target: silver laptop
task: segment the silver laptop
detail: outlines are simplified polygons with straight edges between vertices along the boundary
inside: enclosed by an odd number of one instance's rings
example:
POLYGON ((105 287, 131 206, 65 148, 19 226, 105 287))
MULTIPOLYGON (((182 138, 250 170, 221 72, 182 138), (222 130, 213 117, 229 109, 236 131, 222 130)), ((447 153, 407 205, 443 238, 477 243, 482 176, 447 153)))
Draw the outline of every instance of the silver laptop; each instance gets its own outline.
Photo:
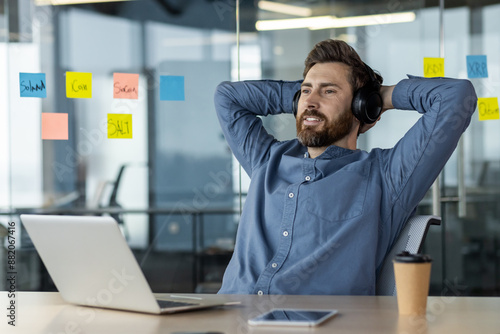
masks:
POLYGON ((158 314, 170 313, 239 303, 221 295, 195 295, 169 294, 156 298, 145 278, 117 223, 112 217, 102 216, 70 216, 30 215, 22 214, 21 220, 41 258, 63 299, 70 303, 81 305, 158 314))

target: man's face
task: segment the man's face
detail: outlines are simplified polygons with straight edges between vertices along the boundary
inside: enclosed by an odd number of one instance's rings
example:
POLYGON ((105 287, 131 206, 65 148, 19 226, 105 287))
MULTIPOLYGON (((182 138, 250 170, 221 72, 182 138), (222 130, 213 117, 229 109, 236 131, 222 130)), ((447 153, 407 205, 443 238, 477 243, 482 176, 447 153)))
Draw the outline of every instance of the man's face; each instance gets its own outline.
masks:
POLYGON ((356 121, 357 121, 351 111, 351 105, 353 96, 352 87, 348 81, 350 70, 349 66, 342 63, 337 62, 333 63, 322 63, 314 65, 307 74, 301 86, 301 95, 298 104, 298 108, 296 120, 297 136, 300 142, 307 147, 324 147, 332 145, 347 136, 351 131, 356 121))

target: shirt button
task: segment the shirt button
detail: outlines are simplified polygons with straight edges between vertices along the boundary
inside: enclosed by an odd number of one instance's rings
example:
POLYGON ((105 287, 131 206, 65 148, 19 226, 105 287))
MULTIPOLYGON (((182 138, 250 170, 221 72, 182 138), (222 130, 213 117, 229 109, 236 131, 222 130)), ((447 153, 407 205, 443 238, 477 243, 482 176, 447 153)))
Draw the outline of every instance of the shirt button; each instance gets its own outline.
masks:
POLYGON ((288 231, 284 231, 283 234, 283 236, 287 237, 289 235, 288 231))
POLYGON ((294 196, 294 194, 293 193, 289 193, 288 197, 289 195, 289 198, 293 198, 294 196))
POLYGON ((275 268, 279 265, 277 263, 273 263, 272 266, 274 268, 275 268))
POLYGON ((311 179, 311 177, 310 176, 306 176, 305 179, 306 181, 310 181, 311 179))
POLYGON ((257 294, 259 295, 263 295, 263 291, 261 290, 259 290, 257 294))

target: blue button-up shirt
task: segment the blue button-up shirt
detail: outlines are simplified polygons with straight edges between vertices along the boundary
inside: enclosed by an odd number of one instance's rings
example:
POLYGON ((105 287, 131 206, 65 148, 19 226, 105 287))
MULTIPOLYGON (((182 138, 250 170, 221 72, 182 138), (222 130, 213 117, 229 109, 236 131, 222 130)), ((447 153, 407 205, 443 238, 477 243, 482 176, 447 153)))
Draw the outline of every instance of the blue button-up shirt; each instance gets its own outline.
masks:
POLYGON ((235 251, 225 273, 220 293, 249 294, 321 294, 374 295, 377 270, 402 228, 453 152, 461 135, 465 130, 478 101, 470 81, 444 78, 423 79, 411 76, 397 84, 392 95, 393 104, 397 109, 416 110, 423 115, 392 149, 374 149, 369 152, 332 146, 315 159, 309 158, 306 147, 296 140, 278 141, 266 131, 259 116, 292 112, 292 96, 300 87, 300 82, 269 81, 224 82, 218 86, 215 96, 216 109, 225 137, 237 159, 252 179, 238 228, 235 251))

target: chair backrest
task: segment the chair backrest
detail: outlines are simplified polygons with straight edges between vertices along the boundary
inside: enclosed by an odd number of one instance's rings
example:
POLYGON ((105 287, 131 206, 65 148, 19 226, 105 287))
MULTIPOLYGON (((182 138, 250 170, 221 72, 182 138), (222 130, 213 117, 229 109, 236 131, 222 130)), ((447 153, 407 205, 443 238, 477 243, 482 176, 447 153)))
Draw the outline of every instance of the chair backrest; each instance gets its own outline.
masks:
POLYGON ((395 255, 403 251, 407 251, 411 253, 418 253, 420 252, 428 230, 430 225, 440 225, 441 221, 441 218, 437 216, 427 215, 417 215, 410 218, 405 225, 391 249, 385 258, 377 278, 376 285, 376 295, 396 295, 396 290, 393 266, 393 260, 395 255))

